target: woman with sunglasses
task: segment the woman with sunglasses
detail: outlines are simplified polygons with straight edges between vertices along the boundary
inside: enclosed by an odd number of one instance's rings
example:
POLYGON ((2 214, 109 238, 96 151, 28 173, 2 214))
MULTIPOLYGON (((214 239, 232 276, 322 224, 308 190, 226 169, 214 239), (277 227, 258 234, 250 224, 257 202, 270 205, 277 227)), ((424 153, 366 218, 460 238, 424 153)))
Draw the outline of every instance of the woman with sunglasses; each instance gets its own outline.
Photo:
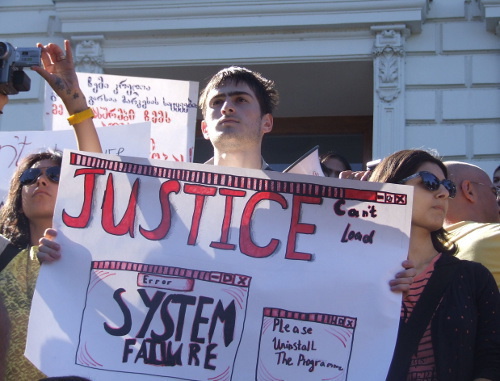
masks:
POLYGON ((7 355, 7 369, 6 374, 8 380, 35 380, 44 377, 24 356, 27 328, 31 302, 40 266, 37 256, 38 242, 46 230, 52 226, 52 219, 57 195, 61 162, 61 153, 48 151, 29 155, 23 159, 12 178, 9 192, 4 205, 0 210, 0 233, 10 240, 12 244, 20 248, 19 253, 12 258, 0 273, 0 298, 4 300, 7 307, 11 322, 10 343, 7 355))
POLYGON ((454 255, 458 249, 448 240, 443 224, 448 205, 448 200, 456 195, 455 185, 447 178, 447 169, 439 159, 424 150, 404 150, 395 153, 382 160, 370 177, 370 181, 402 184, 413 186, 413 206, 409 253, 408 258, 414 262, 417 273, 409 293, 403 298, 400 326, 394 355, 387 380, 435 380, 446 381, 455 380, 500 380, 500 294, 491 273, 481 264, 457 259, 454 255))
MULTIPOLYGON (((22 249, 8 262, 7 267, 0 271, 0 300, 4 299, 11 325, 10 344, 8 348, 6 376, 6 380, 35 380, 40 379, 45 376, 39 371, 24 357, 28 320, 33 293, 40 265, 36 255, 39 242, 45 242, 45 249, 57 251, 57 244, 50 239, 54 233, 51 227, 58 187, 61 159, 60 153, 44 152, 28 156, 22 161, 12 179, 10 191, 5 204, 0 211, 0 232, 14 244, 22 249)), ((64 41, 64 50, 55 44, 38 45, 42 51, 41 55, 43 67, 33 67, 49 84, 62 100, 71 116, 68 120, 74 129, 78 147, 82 151, 102 152, 96 130, 92 120, 92 113, 79 86, 69 41, 64 41)), ((6 348, 7 337, 0 337, 0 352, 6 348)), ((0 324, 6 318, 5 311, 0 311, 0 324)), ((9 100, 5 98, 0 99, 0 107, 9 100)), ((0 367, 3 362, 0 356, 0 367)))

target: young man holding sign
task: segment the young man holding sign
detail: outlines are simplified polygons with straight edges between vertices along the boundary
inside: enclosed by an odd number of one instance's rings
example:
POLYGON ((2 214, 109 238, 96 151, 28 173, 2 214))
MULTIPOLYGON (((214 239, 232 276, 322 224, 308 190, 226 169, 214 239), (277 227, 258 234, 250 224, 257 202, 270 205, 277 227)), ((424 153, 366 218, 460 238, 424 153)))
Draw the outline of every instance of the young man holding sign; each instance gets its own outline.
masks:
MULTIPOLYGON (((214 148, 214 157, 207 163, 225 166, 254 169, 270 169, 261 156, 261 149, 263 136, 271 131, 273 126, 273 118, 272 114, 278 103, 279 97, 273 81, 266 79, 260 74, 244 68, 232 66, 221 70, 213 76, 201 93, 199 102, 204 119, 201 123, 201 128, 205 139, 210 140, 214 148)), ((410 261, 404 261, 402 265, 406 269, 396 274, 396 278, 390 281, 391 291, 406 292, 411 284, 415 271, 410 261)))
MULTIPOLYGON (((207 164, 253 169, 270 169, 262 157, 261 150, 263 136, 271 131, 273 126, 273 112, 279 101, 279 96, 273 81, 266 79, 260 74, 244 68, 232 66, 221 70, 212 77, 206 86, 201 92, 199 103, 204 118, 201 123, 202 132, 206 140, 210 140, 214 148, 214 156, 207 164)), ((390 283, 391 290, 397 292, 406 292, 411 284, 415 273, 411 261, 405 261, 401 264, 405 270, 400 271, 390 283)), ((43 262, 52 262, 60 257, 59 245, 47 238, 42 238, 39 253, 39 259, 43 262)), ((74 94, 77 98, 85 100, 76 80, 58 80, 45 74, 46 80, 66 86, 68 94, 74 94)), ((81 127, 85 126, 86 139, 90 140, 87 145, 97 146, 99 142, 92 119, 88 118, 81 122, 81 127)), ((66 78, 71 78, 70 71, 75 69, 72 63, 70 46, 67 42, 64 47, 68 53, 66 57, 69 65, 63 73, 66 78)), ((49 44, 45 49, 50 49, 52 53, 62 55, 62 50, 53 44, 49 44)), ((49 238, 55 237, 55 230, 49 229, 48 234, 49 238)))

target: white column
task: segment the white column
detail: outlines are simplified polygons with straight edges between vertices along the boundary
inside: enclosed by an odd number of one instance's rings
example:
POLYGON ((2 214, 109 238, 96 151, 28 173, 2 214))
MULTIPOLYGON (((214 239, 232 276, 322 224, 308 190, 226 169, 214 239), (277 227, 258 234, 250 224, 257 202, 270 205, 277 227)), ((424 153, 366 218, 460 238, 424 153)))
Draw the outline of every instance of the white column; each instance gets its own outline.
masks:
POLYGON ((375 26, 370 29, 375 35, 373 52, 374 62, 374 103, 373 126, 373 159, 380 159, 394 152, 404 148, 405 140, 405 104, 404 77, 405 37, 409 32, 404 25, 389 25, 385 26, 375 26))
POLYGON ((105 37, 101 35, 94 36, 77 36, 70 38, 75 45, 73 49, 73 55, 75 66, 77 72, 98 73, 103 73, 103 69, 102 67, 104 60, 101 44, 105 37))

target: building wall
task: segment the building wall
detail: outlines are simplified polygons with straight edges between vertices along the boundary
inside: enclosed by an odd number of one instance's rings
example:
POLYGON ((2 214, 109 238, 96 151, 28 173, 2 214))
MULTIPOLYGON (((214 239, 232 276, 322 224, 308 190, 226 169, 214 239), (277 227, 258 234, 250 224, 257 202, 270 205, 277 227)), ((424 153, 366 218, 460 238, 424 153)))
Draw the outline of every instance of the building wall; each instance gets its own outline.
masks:
MULTIPOLYGON (((384 28, 397 31, 401 36, 400 46, 393 51, 395 62, 401 64, 393 83, 388 84, 400 94, 388 102, 374 96, 374 159, 399 149, 419 147, 434 148, 447 159, 463 160, 479 165, 490 174, 500 161, 500 0, 370 0, 353 2, 339 1, 283 2, 276 0, 264 3, 236 0, 229 8, 225 2, 204 0, 191 1, 189 8, 184 1, 105 0, 101 1, 49 0, 2 0, 0 7, 0 37, 17 46, 33 46, 36 42, 61 44, 64 38, 72 40, 74 48, 84 38, 96 39, 103 51, 102 69, 211 65, 228 62, 285 63, 357 61, 377 60, 373 53, 376 38, 384 28)), ((43 81, 34 73, 28 73, 32 81, 32 91, 12 96, 5 114, 0 119, 0 130, 42 130, 43 81)), ((376 93, 379 87, 380 68, 374 65, 375 84, 366 84, 376 93)))
POLYGON ((480 2, 472 1, 441 0, 432 2, 421 34, 411 36, 406 42, 406 97, 405 101, 406 115, 406 131, 405 146, 410 147, 433 147, 448 159, 464 160, 480 166, 492 175, 493 171, 500 163, 500 36, 497 29, 487 30, 486 22, 481 15, 480 2))

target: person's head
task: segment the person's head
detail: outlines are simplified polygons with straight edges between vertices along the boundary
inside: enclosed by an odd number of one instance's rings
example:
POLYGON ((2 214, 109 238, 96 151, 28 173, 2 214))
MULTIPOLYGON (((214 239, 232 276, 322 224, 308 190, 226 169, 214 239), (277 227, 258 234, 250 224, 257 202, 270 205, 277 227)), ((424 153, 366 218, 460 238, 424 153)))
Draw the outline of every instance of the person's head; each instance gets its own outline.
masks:
POLYGON ((439 252, 447 254, 454 254, 458 248, 448 240, 447 233, 442 227, 448 206, 448 198, 454 197, 456 190, 453 183, 447 179, 447 168, 439 158, 427 151, 414 149, 409 149, 396 152, 381 160, 370 176, 370 181, 410 185, 414 186, 414 192, 412 216, 412 227, 429 230, 430 235, 435 249, 439 252))
POLYGON ((497 188, 494 186, 487 173, 477 166, 467 163, 456 161, 448 161, 444 163, 448 169, 449 177, 457 186, 457 196, 450 202, 445 222, 446 225, 453 224, 462 221, 472 221, 484 223, 500 222, 500 210, 497 201, 497 188))
POLYGON ((265 78, 260 74, 244 68, 234 66, 223 69, 213 76, 201 93, 199 102, 204 118, 201 124, 203 134, 206 139, 210 140, 216 149, 227 152, 240 150, 250 147, 256 150, 260 148, 263 135, 271 131, 273 124, 273 118, 272 114, 279 101, 279 97, 274 82, 265 78))
POLYGON ((340 173, 341 172, 347 170, 352 170, 350 163, 348 162, 346 158, 339 154, 330 151, 320 156, 320 163, 325 176, 338 178, 340 173))
POLYGON ((494 185, 498 188, 500 188, 500 166, 498 166, 493 173, 493 177, 492 181, 494 185))
POLYGON ((237 85, 244 82, 253 92, 260 106, 261 115, 272 114, 279 103, 279 94, 275 87, 275 82, 264 77, 259 73, 242 67, 232 66, 221 70, 212 77, 200 94, 199 105, 205 118, 207 110, 210 106, 210 102, 209 93, 230 83, 237 85))
POLYGON ((21 247, 29 245, 32 240, 30 227, 41 221, 50 221, 53 215, 58 186, 60 169, 62 157, 60 152, 46 151, 26 156, 18 166, 11 180, 9 191, 4 205, 0 210, 0 233, 11 240, 15 244, 21 247))

